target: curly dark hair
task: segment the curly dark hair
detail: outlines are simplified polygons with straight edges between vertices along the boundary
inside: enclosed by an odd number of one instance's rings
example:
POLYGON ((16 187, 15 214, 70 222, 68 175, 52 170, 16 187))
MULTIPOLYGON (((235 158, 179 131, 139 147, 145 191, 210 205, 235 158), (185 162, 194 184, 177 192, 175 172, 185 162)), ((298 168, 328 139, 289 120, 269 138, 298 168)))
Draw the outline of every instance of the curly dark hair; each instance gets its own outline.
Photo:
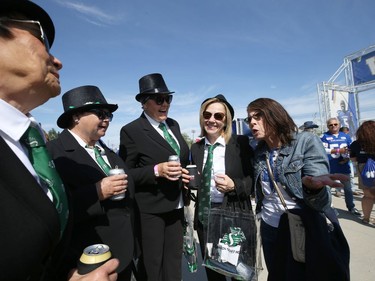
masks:
POLYGON ((365 152, 372 155, 375 155, 375 133, 374 135, 375 129, 375 121, 371 120, 370 120, 363 122, 357 130, 356 134, 357 138, 357 140, 365 152))
POLYGON ((247 112, 252 111, 256 112, 261 115, 264 121, 264 126, 267 131, 274 131, 280 140, 283 145, 290 144, 294 137, 293 138, 294 133, 298 132, 298 128, 297 126, 291 117, 281 104, 274 100, 269 98, 259 98, 249 103, 247 108, 247 112))

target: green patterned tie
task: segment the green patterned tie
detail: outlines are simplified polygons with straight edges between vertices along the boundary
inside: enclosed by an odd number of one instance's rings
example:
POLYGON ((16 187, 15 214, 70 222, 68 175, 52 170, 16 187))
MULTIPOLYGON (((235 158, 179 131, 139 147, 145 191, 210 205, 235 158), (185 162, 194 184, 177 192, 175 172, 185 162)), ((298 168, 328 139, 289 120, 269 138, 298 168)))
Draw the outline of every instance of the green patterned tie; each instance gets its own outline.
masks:
POLYGON ((108 177, 108 175, 111 168, 106 162, 101 155, 100 149, 101 150, 98 146, 93 146, 95 147, 89 146, 87 145, 86 147, 94 150, 96 160, 99 165, 108 177))
POLYGON ((53 198, 53 202, 59 215, 61 230, 60 235, 62 235, 67 223, 69 213, 67 197, 65 191, 64 185, 46 148, 45 143, 38 129, 30 125, 20 140, 27 147, 29 154, 29 158, 36 172, 41 179, 42 183, 46 185, 52 194, 53 198))
POLYGON ((212 169, 213 155, 213 151, 219 144, 220 143, 216 143, 213 145, 209 145, 208 149, 208 153, 205 165, 202 174, 202 178, 201 187, 199 190, 199 202, 198 217, 199 219, 203 225, 207 225, 208 213, 208 212, 210 208, 210 193, 211 181, 212 169))
POLYGON ((163 131, 164 137, 170 145, 175 151, 177 155, 180 155, 180 149, 177 143, 174 138, 170 135, 164 123, 160 123, 159 126, 159 128, 163 131))

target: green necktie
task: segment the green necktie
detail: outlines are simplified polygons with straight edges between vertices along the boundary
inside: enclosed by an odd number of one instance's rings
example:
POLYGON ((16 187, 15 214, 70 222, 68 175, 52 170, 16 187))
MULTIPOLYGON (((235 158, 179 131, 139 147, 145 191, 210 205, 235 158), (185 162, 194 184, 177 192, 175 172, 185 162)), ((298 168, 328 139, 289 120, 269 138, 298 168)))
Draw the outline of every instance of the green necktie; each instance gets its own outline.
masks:
POLYGON ((30 125, 20 140, 27 147, 29 154, 29 158, 36 172, 41 179, 42 183, 46 185, 52 194, 53 198, 53 202, 59 215, 61 230, 60 235, 62 235, 67 223, 69 213, 67 197, 65 191, 64 185, 46 148, 45 143, 38 129, 30 125))
POLYGON ((210 208, 210 195, 211 179, 212 171, 213 155, 213 151, 219 144, 220 143, 216 143, 213 145, 209 145, 208 149, 208 153, 205 165, 202 174, 202 178, 201 187, 199 190, 199 200, 198 217, 204 226, 205 225, 207 224, 208 212, 210 208))
POLYGON ((94 150, 96 160, 99 165, 108 177, 111 167, 106 163, 106 162, 101 155, 101 149, 97 146, 92 147, 87 145, 86 147, 91 148, 94 150))
POLYGON ((164 123, 160 123, 159 126, 159 128, 163 131, 164 137, 170 145, 175 151, 177 155, 180 155, 180 149, 177 143, 174 138, 170 135, 167 129, 165 124, 164 123))

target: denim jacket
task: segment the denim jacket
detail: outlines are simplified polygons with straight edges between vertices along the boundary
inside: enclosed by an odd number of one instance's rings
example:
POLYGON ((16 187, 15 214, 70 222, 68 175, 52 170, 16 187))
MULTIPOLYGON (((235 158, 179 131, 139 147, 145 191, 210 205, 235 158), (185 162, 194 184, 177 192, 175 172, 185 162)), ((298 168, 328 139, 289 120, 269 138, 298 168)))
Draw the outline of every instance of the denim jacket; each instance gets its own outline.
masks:
MULTIPOLYGON (((284 146, 280 149, 279 154, 276 160, 276 169, 279 181, 286 190, 290 196, 300 204, 304 203, 308 206, 318 211, 324 211, 330 207, 331 203, 331 195, 329 186, 324 187, 321 191, 316 194, 307 193, 302 187, 302 176, 316 176, 329 174, 329 162, 324 148, 319 137, 309 132, 295 133, 294 139, 290 145, 284 146)), ((260 211, 263 195, 261 189, 261 172, 267 170, 266 160, 269 156, 268 148, 265 142, 261 140, 255 150, 254 173, 256 188, 257 208, 257 212, 260 211)))

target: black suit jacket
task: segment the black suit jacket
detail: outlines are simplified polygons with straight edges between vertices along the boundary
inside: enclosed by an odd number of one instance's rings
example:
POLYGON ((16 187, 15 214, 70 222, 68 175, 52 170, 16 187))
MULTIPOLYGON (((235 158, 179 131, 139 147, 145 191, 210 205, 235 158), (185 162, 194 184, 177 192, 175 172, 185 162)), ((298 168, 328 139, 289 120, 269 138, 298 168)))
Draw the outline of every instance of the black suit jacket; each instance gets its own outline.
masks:
MULTIPOLYGON (((81 254, 84 248, 92 244, 103 243, 109 245, 113 255, 120 260, 119 272, 129 265, 133 257, 134 246, 133 217, 134 184, 130 175, 128 178, 128 187, 125 199, 120 201, 113 201, 109 199, 99 201, 95 185, 95 183, 107 176, 91 157, 84 148, 80 145, 69 131, 65 130, 57 137, 59 138, 46 143, 54 161, 57 169, 62 178, 64 183, 70 194, 73 207, 74 226, 73 231, 71 247, 71 261, 75 263, 81 254)), ((128 170, 124 163, 118 155, 104 145, 103 146, 107 157, 112 167, 117 166, 124 169, 127 174, 128 170)))
MULTIPOLYGON (((143 113, 139 118, 121 128, 120 137, 120 147, 119 154, 121 158, 125 160, 126 164, 130 168, 130 172, 134 179, 136 187, 135 197, 141 212, 148 213, 163 213, 171 211, 177 207, 183 185, 181 180, 177 181, 170 181, 162 177, 156 178, 154 175, 154 166, 159 163, 168 161, 168 156, 176 154, 168 143, 152 126, 143 113)), ((180 161, 183 168, 188 164, 189 154, 189 149, 181 134, 179 125, 175 120, 168 118, 166 122, 178 141, 180 146, 180 161)))
MULTIPOLYGON (((247 136, 237 135, 233 135, 226 146, 225 153, 225 172, 234 182, 235 186, 235 190, 231 192, 225 193, 229 207, 235 208, 240 206, 244 210, 251 210, 250 196, 253 192, 253 151, 249 144, 249 139, 247 136)), ((202 172, 203 167, 205 139, 203 138, 198 142, 193 144, 191 148, 192 158, 192 162, 197 165, 198 171, 202 172)), ((197 204, 195 211, 195 223, 197 223, 198 214, 197 216, 199 201, 199 190, 197 204)))
POLYGON ((52 269, 54 260, 59 260, 62 252, 55 250, 60 238, 60 224, 57 212, 53 204, 37 182, 24 165, 0 136, 0 153, 1 157, 0 164, 0 237, 2 254, 0 256, 0 280, 56 280, 52 277, 42 279, 42 273, 48 271, 55 273, 57 272, 57 268, 52 269))

